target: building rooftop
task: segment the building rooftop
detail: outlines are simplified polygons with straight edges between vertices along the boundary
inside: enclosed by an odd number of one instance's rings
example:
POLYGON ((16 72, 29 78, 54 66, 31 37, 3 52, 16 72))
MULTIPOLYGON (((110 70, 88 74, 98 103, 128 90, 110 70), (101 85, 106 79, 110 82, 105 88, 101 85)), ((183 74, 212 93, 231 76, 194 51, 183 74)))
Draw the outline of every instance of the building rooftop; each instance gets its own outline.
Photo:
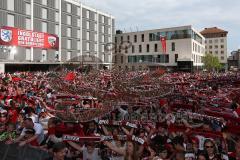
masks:
POLYGON ((199 32, 203 35, 208 34, 213 34, 224 33, 228 33, 228 31, 223 30, 216 27, 211 27, 213 28, 205 28, 203 31, 199 32))

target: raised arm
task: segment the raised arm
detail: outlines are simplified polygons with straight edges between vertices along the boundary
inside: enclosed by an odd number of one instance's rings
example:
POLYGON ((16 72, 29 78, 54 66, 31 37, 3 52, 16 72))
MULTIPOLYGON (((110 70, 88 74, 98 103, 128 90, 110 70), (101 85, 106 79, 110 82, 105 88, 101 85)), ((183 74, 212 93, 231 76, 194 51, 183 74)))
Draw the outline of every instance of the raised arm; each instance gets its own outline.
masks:
POLYGON ((113 151, 121 155, 125 156, 126 155, 126 151, 122 148, 119 148, 113 145, 112 143, 106 141, 102 143, 106 144, 105 145, 113 151))

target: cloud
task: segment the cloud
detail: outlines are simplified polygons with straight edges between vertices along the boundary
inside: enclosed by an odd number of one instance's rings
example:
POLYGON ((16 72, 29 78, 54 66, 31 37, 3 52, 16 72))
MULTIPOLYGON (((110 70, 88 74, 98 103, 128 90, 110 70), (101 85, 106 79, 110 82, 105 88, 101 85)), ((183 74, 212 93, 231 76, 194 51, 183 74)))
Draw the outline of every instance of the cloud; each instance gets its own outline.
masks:
POLYGON ((240 25, 239 16, 238 18, 240 7, 240 1, 218 0, 123 0, 119 1, 113 0, 84 0, 85 4, 89 5, 108 13, 112 14, 116 19, 116 28, 118 29, 130 31, 130 27, 132 30, 136 30, 136 26, 140 30, 161 28, 188 25, 193 25, 196 29, 200 31, 207 27, 211 27, 216 26, 228 31, 229 31, 228 41, 228 45, 229 51, 239 49, 240 41, 240 31, 239 29, 240 25))

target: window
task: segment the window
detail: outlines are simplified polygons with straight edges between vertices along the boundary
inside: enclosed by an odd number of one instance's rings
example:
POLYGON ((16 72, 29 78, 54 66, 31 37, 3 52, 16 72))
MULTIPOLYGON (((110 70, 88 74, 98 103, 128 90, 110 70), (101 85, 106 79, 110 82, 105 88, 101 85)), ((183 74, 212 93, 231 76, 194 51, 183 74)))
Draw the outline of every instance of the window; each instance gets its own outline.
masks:
POLYGON ((67 52, 67 60, 68 62, 71 58, 71 52, 67 52))
POLYGON ((46 22, 42 22, 42 32, 47 32, 47 23, 46 22))
POLYGON ((59 33, 59 25, 55 25, 55 34, 58 35, 59 33))
POLYGON ((108 27, 108 34, 111 34, 111 29, 112 28, 108 27))
POLYGON ((209 51, 210 54, 212 54, 212 51, 209 51))
POLYGON ((175 63, 177 63, 178 58, 178 54, 175 54, 175 63))
POLYGON ((172 42, 172 51, 175 51, 175 44, 176 43, 172 42))
POLYGON ((105 38, 103 34, 101 37, 101 42, 104 43, 105 42, 105 38))
POLYGON ((90 40, 90 32, 86 32, 86 39, 89 40, 90 40))
POLYGON ((213 42, 218 43, 218 39, 214 39, 216 40, 213 42))
POLYGON ((98 14, 94 13, 94 20, 97 21, 97 15, 98 14))
POLYGON ((128 47, 126 45, 125 49, 125 53, 128 53, 128 47))
POLYGON ((225 57, 221 56, 221 60, 224 60, 224 58, 225 57))
POLYGON ((47 13, 48 15, 47 10, 46 8, 42 8, 42 19, 47 19, 47 13))
POLYGON ((95 34, 94 37, 94 41, 98 41, 97 38, 97 34, 95 34))
POLYGON ((77 26, 80 27, 81 25, 81 20, 79 19, 77 19, 77 26))
POLYGON ((29 61, 31 60, 31 50, 32 49, 28 48, 26 50, 26 60, 29 61))
POLYGON ((105 21, 105 17, 103 15, 102 17, 102 23, 106 22, 105 21))
POLYGON ((142 45, 139 45, 139 53, 143 52, 142 51, 142 45))
POLYGON ((224 45, 221 45, 222 50, 224 47, 224 45))
POLYGON ((55 21, 58 22, 59 22, 59 13, 57 12, 55 12, 55 21))
POLYGON ((90 11, 88 9, 86 12, 86 18, 88 18, 89 20, 90 15, 90 11))
POLYGON ((209 43, 212 43, 212 40, 209 40, 209 43))
POLYGON ((123 41, 123 36, 121 36, 121 44, 123 41))
POLYGON ((67 37, 71 37, 71 28, 67 28, 67 37))
POLYGON ((221 54, 224 54, 224 51, 221 51, 221 54))
POLYGON ((209 49, 212 49, 212 46, 210 44, 209 49))
POLYGON ((121 63, 123 63, 123 56, 121 56, 121 63))
POLYGON ((25 3, 26 11, 26 15, 31 15, 31 4, 29 3, 25 3))
POLYGON ((218 54, 218 51, 215 51, 215 54, 218 54))
POLYGON ((59 0, 55 0, 55 8, 58 9, 59 9, 59 0))
POLYGON ((86 21, 86 29, 88 29, 89 31, 90 27, 90 22, 88 21, 86 21))
POLYGON ((81 42, 79 41, 77 41, 77 50, 80 50, 81 48, 81 42))
POLYGON ((67 24, 70 25, 71 25, 71 16, 67 15, 67 24))
POLYGON ((108 25, 111 25, 111 18, 108 18, 108 25))
POLYGON ((135 53, 135 46, 133 44, 132 49, 132 53, 135 53))
POLYGON ((215 49, 219 48, 218 47, 218 45, 215 45, 215 49))
POLYGON ((67 49, 71 49, 71 40, 67 40, 67 49))
POLYGON ((42 0, 42 5, 47 5, 47 1, 49 0, 42 0))
POLYGON ((195 51, 195 43, 193 41, 193 51, 195 51))
POLYGON ((127 36, 127 40, 129 43, 130 39, 130 36, 127 36))
POLYGON ((154 46, 154 51, 157 52, 158 50, 158 45, 156 43, 154 46))
POLYGON ((81 14, 81 8, 79 7, 77 7, 77 15, 80 16, 81 14))
POLYGON ((89 51, 90 49, 90 43, 88 41, 86 44, 86 50, 89 51))
POLYGON ((105 52, 105 48, 103 44, 101 47, 102 47, 102 52, 105 52))
POLYGON ((94 23, 94 31, 97 31, 97 25, 98 24, 94 23))
POLYGON ((134 41, 136 44, 137 40, 137 35, 134 35, 134 41))
POLYGON ((26 28, 27 30, 31 30, 31 19, 30 18, 26 18, 26 28))
POLYGON ((47 50, 42 50, 42 61, 46 61, 47 59, 47 50))
POLYGON ((142 41, 143 43, 144 41, 144 34, 141 35, 142 41))
POLYGON ((77 38, 80 38, 81 34, 81 30, 77 30, 77 38))
POLYGON ((16 0, 7 0, 7 10, 14 11, 15 2, 14 1, 16 0))
POLYGON ((146 49, 147 47, 146 51, 149 52, 150 48, 148 43, 147 45, 146 49))
POLYGON ((102 33, 105 33, 105 26, 102 26, 102 33))
POLYGON ((105 54, 102 54, 102 62, 106 61, 105 60, 105 54))
POLYGON ((72 7, 70 3, 67 3, 67 12, 70 13, 71 13, 71 7, 72 7))
POLYGON ((94 51, 97 51, 97 46, 99 45, 95 44, 94 45, 94 51))
POLYGON ((224 39, 221 39, 221 43, 225 42, 224 41, 224 39))

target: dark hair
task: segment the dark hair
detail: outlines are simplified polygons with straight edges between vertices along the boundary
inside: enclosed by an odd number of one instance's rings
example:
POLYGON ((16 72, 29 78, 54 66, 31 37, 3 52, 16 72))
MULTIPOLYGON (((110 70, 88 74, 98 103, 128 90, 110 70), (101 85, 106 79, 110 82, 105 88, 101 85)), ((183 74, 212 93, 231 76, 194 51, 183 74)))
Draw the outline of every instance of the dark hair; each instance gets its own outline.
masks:
POLYGON ((202 156, 207 160, 209 160, 209 159, 206 152, 202 151, 198 153, 196 159, 198 160, 199 157, 202 156))
POLYGON ((33 121, 31 118, 24 118, 24 121, 34 122, 33 121))
POLYGON ((59 143, 55 143, 53 146, 53 152, 55 153, 59 152, 64 149, 66 148, 66 147, 65 143, 61 142, 57 142, 59 143))
POLYGON ((204 142, 204 150, 206 150, 205 146, 207 142, 208 144, 209 142, 212 143, 214 149, 214 153, 217 154, 218 152, 218 150, 214 141, 210 139, 206 139, 204 142))

